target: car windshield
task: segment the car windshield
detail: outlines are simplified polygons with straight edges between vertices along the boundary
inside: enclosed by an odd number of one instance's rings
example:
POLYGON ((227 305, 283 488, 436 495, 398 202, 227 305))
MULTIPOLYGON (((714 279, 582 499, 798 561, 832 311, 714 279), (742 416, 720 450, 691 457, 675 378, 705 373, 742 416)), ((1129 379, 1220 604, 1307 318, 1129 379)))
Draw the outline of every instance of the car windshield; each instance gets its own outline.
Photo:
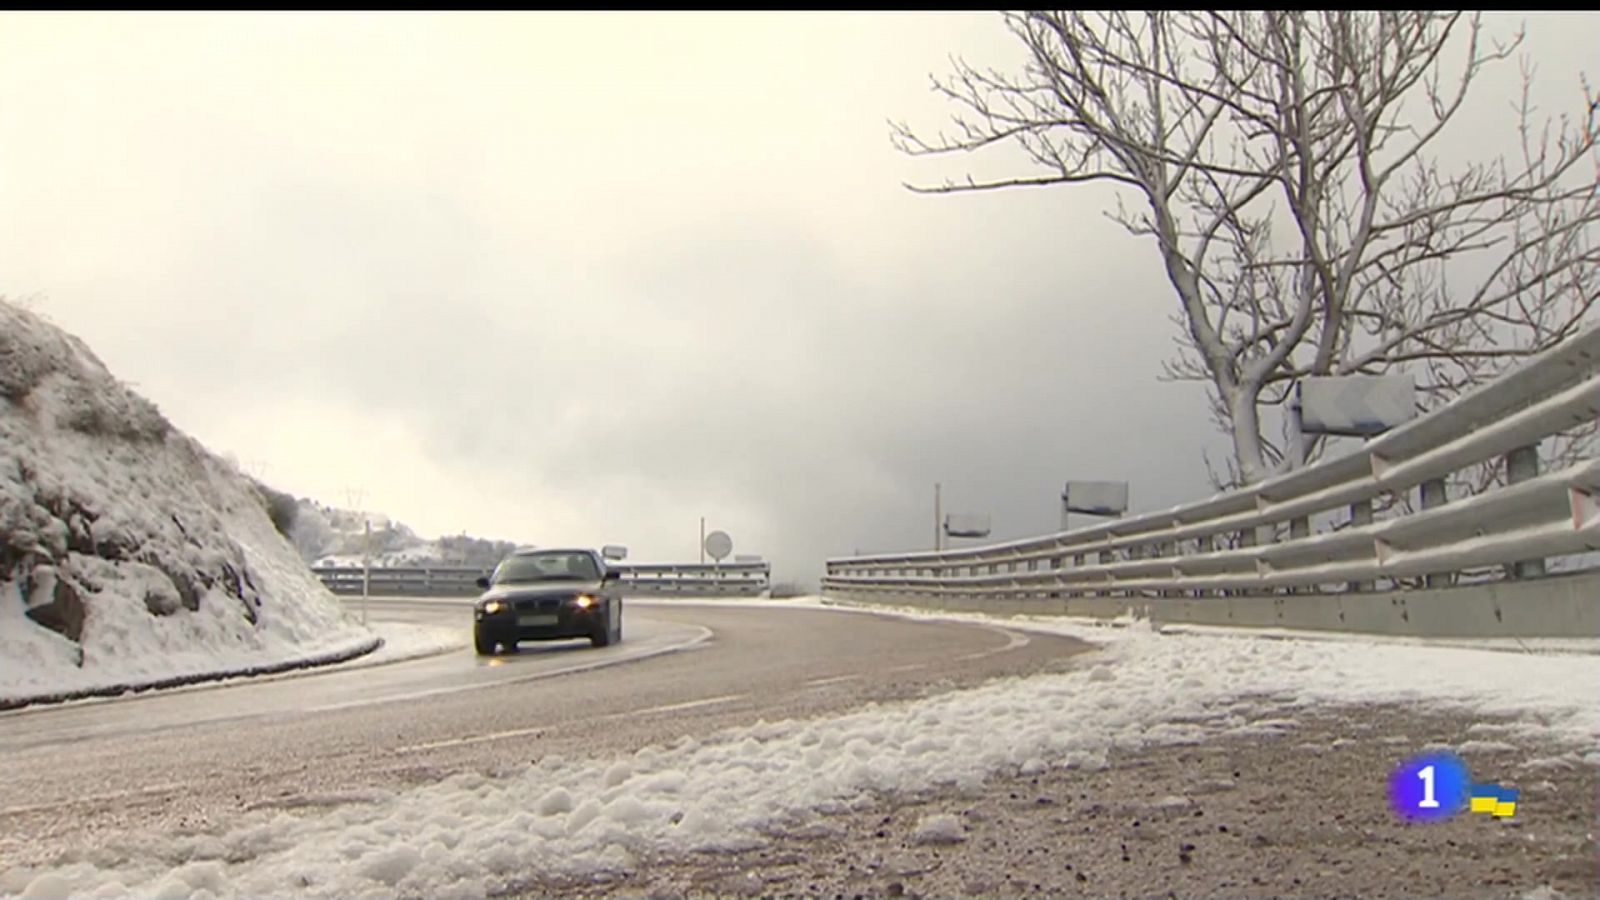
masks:
POLYGON ((492 580, 494 584, 541 581, 592 581, 600 578, 598 569, 591 555, 581 552, 550 552, 533 554, 521 554, 507 558, 498 565, 492 580))

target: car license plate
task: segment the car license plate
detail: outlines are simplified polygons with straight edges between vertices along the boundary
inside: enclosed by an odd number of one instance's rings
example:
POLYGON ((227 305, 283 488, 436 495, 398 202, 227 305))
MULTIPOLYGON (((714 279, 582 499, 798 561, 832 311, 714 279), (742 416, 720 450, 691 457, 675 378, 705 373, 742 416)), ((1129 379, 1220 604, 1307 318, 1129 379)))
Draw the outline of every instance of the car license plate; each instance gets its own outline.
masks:
POLYGON ((523 613, 518 615, 518 624, 522 626, 551 626, 558 624, 558 615, 553 613, 549 614, 539 613, 523 613))

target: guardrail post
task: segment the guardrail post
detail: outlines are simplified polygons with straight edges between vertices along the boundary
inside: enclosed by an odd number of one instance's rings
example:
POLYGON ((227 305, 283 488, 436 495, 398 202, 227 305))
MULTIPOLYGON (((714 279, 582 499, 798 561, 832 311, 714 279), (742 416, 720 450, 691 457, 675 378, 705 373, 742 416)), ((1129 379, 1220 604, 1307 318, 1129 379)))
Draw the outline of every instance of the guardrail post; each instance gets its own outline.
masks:
MULTIPOLYGON (((1310 523, 1309 516, 1300 516, 1290 520, 1289 541, 1310 537, 1310 523)), ((1300 593, 1315 593, 1320 589, 1316 586, 1308 587, 1290 587, 1287 592, 1293 594, 1300 593)))
MULTIPOLYGON (((1178 555, 1177 550, 1178 546, 1177 542, 1170 542, 1162 541, 1152 544, 1152 557, 1157 558, 1164 558, 1178 555)), ((1162 590, 1156 592, 1157 596, 1163 598, 1173 597, 1181 592, 1162 590)))
MULTIPOLYGON (((1372 524, 1373 519, 1373 510, 1372 503, 1370 499, 1350 504, 1350 527, 1361 527, 1372 524)), ((1368 581, 1353 581, 1348 583, 1348 590, 1352 592, 1372 591, 1375 586, 1374 582, 1368 581)))
MULTIPOLYGON (((1446 483, 1445 478, 1438 478, 1425 481, 1420 485, 1421 509, 1426 510, 1436 508, 1448 502, 1446 483)), ((1443 574, 1430 574, 1425 576, 1424 582, 1427 587, 1438 587, 1447 586, 1453 582, 1453 574, 1445 573, 1443 574)))
MULTIPOLYGON (((1238 532, 1238 544, 1241 549, 1256 546, 1259 540, 1259 526, 1253 526, 1242 529, 1238 532)), ((1235 590, 1224 591, 1225 595, 1234 596, 1245 596, 1249 593, 1248 589, 1233 589, 1235 590)))
MULTIPOLYGON (((1538 442, 1513 450, 1505 456, 1509 484, 1514 484, 1537 477, 1539 473, 1538 442)), ((1513 579, 1536 578, 1546 574, 1546 564, 1543 558, 1520 560, 1506 566, 1506 576, 1513 579)))
POLYGON ((1446 482, 1442 477, 1425 481, 1420 485, 1421 505, 1424 510, 1438 507, 1447 503, 1446 482))
MULTIPOLYGON (((1199 536, 1196 540, 1196 555, 1202 555, 1207 554, 1213 551, 1214 547, 1214 535, 1206 534, 1199 536)), ((1202 599, 1206 597, 1207 593, 1204 589, 1196 589, 1190 592, 1193 599, 1202 599)))

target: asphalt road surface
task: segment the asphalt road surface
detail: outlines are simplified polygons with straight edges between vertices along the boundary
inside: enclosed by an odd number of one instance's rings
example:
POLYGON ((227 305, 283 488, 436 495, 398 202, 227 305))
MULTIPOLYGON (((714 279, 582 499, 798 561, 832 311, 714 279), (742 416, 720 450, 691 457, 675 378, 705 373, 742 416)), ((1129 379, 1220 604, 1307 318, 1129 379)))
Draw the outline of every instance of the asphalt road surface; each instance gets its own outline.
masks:
MULTIPOLYGON (((7 773, 0 786, 0 856, 10 864, 40 864, 125 829, 208 828, 251 809, 324 807, 470 770, 493 772, 555 754, 612 755, 734 726, 844 712, 867 703, 923 696, 1003 677, 1064 670, 1087 645, 1066 637, 1017 632, 1000 626, 906 620, 843 610, 714 606, 630 601, 621 645, 595 650, 585 641, 525 645, 518 654, 484 659, 466 649, 424 659, 0 714, 0 755, 7 773)), ((373 618, 468 627, 470 612, 461 601, 373 601, 373 618)))

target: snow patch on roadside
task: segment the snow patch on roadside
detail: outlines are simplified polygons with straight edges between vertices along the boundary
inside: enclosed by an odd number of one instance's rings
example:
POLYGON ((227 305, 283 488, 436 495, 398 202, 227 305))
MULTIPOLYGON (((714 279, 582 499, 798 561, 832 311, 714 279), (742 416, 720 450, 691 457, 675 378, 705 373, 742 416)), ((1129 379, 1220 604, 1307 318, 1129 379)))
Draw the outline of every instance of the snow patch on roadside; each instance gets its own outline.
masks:
POLYGON ((978 612, 931 610, 918 607, 847 603, 814 596, 816 607, 914 619, 973 623, 1068 636, 1095 643, 1111 643, 1126 637, 1130 629, 1135 632, 1158 631, 1162 634, 1292 640, 1408 647, 1441 647, 1534 654, 1566 653, 1600 655, 1600 638, 1444 638, 1276 628, 1255 628, 1170 624, 1157 627, 1148 620, 1125 614, 1113 619, 1025 614, 990 614, 978 612))
POLYGON ((384 664, 439 654, 468 647, 471 634, 464 628, 396 622, 374 621, 370 628, 384 640, 383 646, 376 651, 350 663, 346 667, 384 664))
POLYGON ((798 608, 823 609, 830 608, 821 597, 815 596, 774 599, 751 597, 740 598, 736 597, 653 597, 641 596, 627 598, 626 602, 646 606, 705 606, 755 608, 798 608))
POLYGON ((923 816, 917 823, 911 835, 911 841, 915 844, 954 844, 964 842, 966 838, 965 830, 957 816, 946 813, 923 816))

